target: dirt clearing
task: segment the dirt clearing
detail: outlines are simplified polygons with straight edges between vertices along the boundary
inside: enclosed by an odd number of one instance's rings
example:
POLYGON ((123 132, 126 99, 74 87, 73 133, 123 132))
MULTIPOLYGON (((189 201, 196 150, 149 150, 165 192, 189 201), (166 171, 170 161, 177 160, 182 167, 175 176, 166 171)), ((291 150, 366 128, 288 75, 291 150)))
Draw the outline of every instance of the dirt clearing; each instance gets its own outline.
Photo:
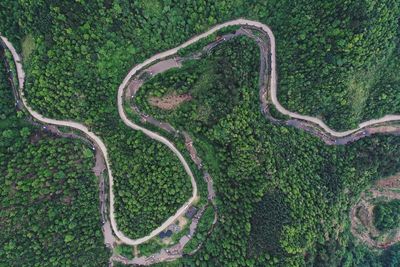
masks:
POLYGON ((184 216, 181 216, 178 218, 178 222, 180 229, 184 229, 185 225, 187 224, 187 220, 184 216))
POLYGON ((172 93, 163 97, 149 97, 148 102, 153 106, 166 110, 172 110, 176 108, 181 104, 184 102, 189 101, 193 98, 190 94, 186 94, 178 95, 176 93, 172 93))
POLYGON ((127 89, 126 92, 126 98, 129 99, 136 94, 138 90, 142 85, 145 82, 142 80, 132 80, 129 84, 127 89))
POLYGON ((380 188, 384 187, 395 188, 400 188, 400 175, 394 175, 396 176, 392 176, 386 179, 378 180, 376 184, 378 185, 376 186, 380 188))
POLYGON ((367 245, 377 248, 385 249, 400 241, 400 228, 393 229, 387 232, 382 232, 377 229, 374 224, 374 208, 376 204, 375 199, 382 198, 382 201, 389 201, 395 199, 400 199, 400 193, 396 192, 400 188, 399 174, 384 179, 378 180, 374 186, 366 192, 361 194, 360 200, 352 207, 350 211, 351 229, 350 229, 353 235, 358 238, 367 245))

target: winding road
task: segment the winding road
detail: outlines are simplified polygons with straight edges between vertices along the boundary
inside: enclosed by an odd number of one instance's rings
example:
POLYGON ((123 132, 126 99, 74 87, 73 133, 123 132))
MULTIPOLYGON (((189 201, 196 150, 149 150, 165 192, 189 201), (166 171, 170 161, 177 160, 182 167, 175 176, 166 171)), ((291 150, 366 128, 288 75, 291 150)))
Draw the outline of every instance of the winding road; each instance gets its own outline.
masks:
POLYGON ((107 148, 101 139, 82 124, 72 121, 57 120, 48 118, 45 117, 35 111, 29 106, 24 94, 23 88, 24 90, 25 73, 22 66, 21 58, 7 38, 0 36, 1 39, 11 53, 16 66, 19 86, 20 95, 24 105, 31 116, 41 122, 61 126, 67 126, 81 131, 92 140, 96 143, 98 147, 102 152, 107 166, 107 170, 109 178, 110 204, 110 219, 112 228, 117 237, 124 243, 130 245, 137 245, 147 241, 160 233, 171 224, 180 216, 184 214, 192 202, 196 199, 198 190, 192 171, 182 155, 175 147, 172 143, 165 138, 154 132, 150 131, 131 122, 126 116, 122 117, 124 123, 133 129, 142 131, 145 134, 151 138, 161 142, 166 145, 176 154, 183 165, 188 175, 190 176, 193 189, 191 198, 172 216, 163 223, 163 224, 146 236, 138 239, 131 239, 118 230, 118 229, 114 214, 114 204, 113 179, 107 148))
POLYGON ((330 128, 321 120, 317 118, 303 115, 286 110, 279 102, 277 98, 276 48, 275 47, 275 38, 270 28, 266 25, 260 22, 243 19, 236 19, 215 26, 203 33, 194 37, 182 44, 174 48, 164 52, 156 54, 142 63, 135 66, 131 69, 119 87, 117 98, 119 115, 124 123, 129 127, 135 130, 139 130, 151 138, 160 142, 168 146, 177 156, 181 162, 190 178, 193 188, 192 197, 172 216, 156 229, 146 236, 138 239, 131 239, 123 234, 118 228, 114 215, 114 199, 113 184, 114 178, 111 171, 107 148, 101 139, 82 124, 77 122, 65 120, 58 120, 47 118, 32 109, 24 96, 24 87, 25 75, 20 57, 11 43, 4 37, 0 35, 0 37, 11 53, 16 66, 21 98, 26 108, 32 117, 42 122, 59 126, 67 126, 81 131, 97 144, 99 148, 103 153, 107 168, 109 179, 110 203, 110 219, 112 228, 117 237, 124 243, 130 245, 137 245, 147 241, 161 232, 172 223, 180 216, 185 213, 187 209, 197 196, 197 186, 192 172, 188 164, 182 155, 170 141, 155 132, 151 131, 136 124, 129 120, 124 110, 123 103, 123 93, 132 77, 139 71, 145 67, 160 60, 175 54, 181 49, 186 47, 228 26, 250 26, 255 27, 262 31, 269 37, 270 51, 271 55, 270 60, 270 64, 271 70, 269 78, 269 87, 271 100, 273 104, 279 112, 292 118, 310 122, 319 126, 326 132, 335 137, 344 137, 361 129, 370 126, 381 123, 400 120, 400 115, 387 115, 379 119, 374 119, 361 123, 358 128, 342 132, 338 132, 330 128))

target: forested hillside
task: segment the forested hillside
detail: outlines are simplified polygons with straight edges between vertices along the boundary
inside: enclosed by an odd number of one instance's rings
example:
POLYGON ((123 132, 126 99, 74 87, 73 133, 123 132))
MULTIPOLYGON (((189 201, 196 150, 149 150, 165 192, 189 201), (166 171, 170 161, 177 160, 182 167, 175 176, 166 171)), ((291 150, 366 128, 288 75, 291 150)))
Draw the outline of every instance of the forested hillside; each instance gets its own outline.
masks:
POLYGON ((276 27, 275 33, 277 40, 277 54, 279 78, 279 90, 278 97, 282 104, 290 110, 303 114, 321 117, 327 124, 336 129, 343 130, 354 128, 362 121, 373 118, 377 118, 386 114, 400 113, 400 106, 396 89, 399 85, 398 79, 390 78, 399 55, 398 49, 399 33, 400 2, 395 0, 381 1, 357 0, 355 1, 333 1, 325 2, 305 1, 294 8, 288 5, 283 4, 284 12, 276 12, 280 18, 278 23, 271 24, 276 27))
POLYGON ((216 48, 206 59, 184 63, 183 68, 170 70, 148 81, 141 87, 135 100, 141 110, 182 130, 187 130, 195 136, 195 145, 213 176, 220 201, 218 207, 220 223, 202 250, 192 258, 183 259, 186 265, 204 261, 213 266, 227 266, 237 264, 241 266, 306 266, 338 266, 342 264, 354 266, 373 260, 382 266, 383 262, 395 262, 397 256, 375 255, 364 247, 355 245, 349 231, 348 209, 360 193, 378 178, 392 174, 400 170, 400 139, 393 137, 376 137, 360 141, 348 146, 327 146, 318 139, 296 129, 271 125, 259 111, 258 92, 258 64, 253 62, 258 58, 258 50, 251 40, 242 37, 216 48), (191 99, 172 110, 164 110, 151 105, 148 100, 155 96, 162 98, 170 94, 181 95, 190 95, 191 99), (332 248, 337 254, 328 251, 332 248))
POLYGON ((398 81, 395 77, 387 79, 397 63, 399 55, 397 44, 399 39, 398 34, 399 2, 395 0, 376 1, 364 0, 320 2, 299 1, 294 4, 290 1, 205 1, 201 2, 163 1, 149 1, 93 2, 38 1, 30 2, 2 1, 0 11, 3 15, 0 30, 15 39, 25 40, 28 33, 32 34, 37 48, 29 65, 27 89, 31 103, 42 112, 52 116, 76 118, 88 124, 104 127, 109 118, 115 111, 115 91, 130 66, 143 60, 155 52, 175 46, 195 34, 203 31, 216 23, 241 16, 251 19, 255 19, 270 25, 277 39, 277 54, 279 78, 279 98, 288 109, 309 115, 319 116, 335 129, 347 129, 355 126, 358 122, 387 113, 399 113, 399 108, 396 93, 398 81))
POLYGON ((106 266, 109 258, 109 252, 103 243, 104 238, 101 229, 100 213, 98 203, 98 182, 91 169, 94 163, 93 154, 88 147, 81 142, 70 139, 63 139, 47 134, 36 127, 31 126, 25 119, 23 114, 16 115, 11 88, 8 83, 5 69, 2 64, 0 70, 0 155, 0 204, 0 266, 106 266))
MULTIPOLYGON (((115 206, 117 217, 117 222, 120 230, 132 239, 139 238, 147 235, 159 226, 179 209, 192 195, 192 188, 190 180, 179 160, 175 157, 171 157, 171 152, 165 145, 151 141, 140 133, 138 133, 132 138, 128 138, 121 146, 129 146, 135 153, 134 157, 129 153, 122 155, 127 159, 128 165, 126 171, 128 173, 125 179, 116 179, 114 187, 116 199, 115 206)), ((125 167, 116 161, 115 170, 125 169, 125 167)), ((124 177, 119 172, 115 172, 116 177, 124 177)))
MULTIPOLYGON (((130 67, 156 53, 178 45, 193 36, 220 22, 240 17, 261 21, 270 26, 276 36, 278 73, 278 98, 287 109, 307 115, 320 117, 335 129, 349 129, 366 119, 378 117, 388 113, 400 113, 398 68, 399 64, 399 0, 279 1, 211 0, 193 1, 167 0, 120 1, 4 0, 0 2, 0 32, 9 37, 23 55, 27 77, 25 93, 31 106, 46 117, 76 120, 86 124, 104 140, 108 148, 113 170, 116 174, 119 221, 130 234, 144 233, 159 222, 186 196, 189 182, 177 160, 170 151, 125 126, 118 116, 116 101, 117 89, 130 67), (151 193, 137 203, 137 190, 141 184, 151 193), (136 226, 137 218, 149 213, 148 225, 136 226), (164 181, 163 186, 150 188, 149 184, 155 180, 164 181), (163 199, 160 206, 159 198, 166 190, 173 201, 163 199), (155 163, 154 157, 159 148, 159 157, 155 163)), ((318 139, 296 129, 272 125, 260 114, 258 98, 258 50, 250 40, 241 39, 220 47, 207 58, 154 78, 141 88, 150 94, 179 93, 192 93, 194 97, 172 112, 164 113, 147 106, 147 95, 139 96, 140 108, 178 128, 188 130, 194 137, 196 148, 215 181, 219 218, 217 227, 199 252, 176 263, 187 266, 397 266, 399 259, 399 246, 378 253, 360 245, 349 232, 348 210, 352 202, 375 180, 400 170, 400 141, 399 137, 381 136, 364 139, 348 146, 327 146, 318 139)), ((60 196, 53 209, 35 210, 30 218, 9 216, 12 209, 0 209, 6 216, 5 237, 0 254, 6 265, 27 265, 47 256, 52 265, 105 265, 105 249, 95 246, 101 238, 95 215, 84 216, 95 208, 98 215, 96 194, 88 185, 96 182, 89 169, 90 161, 82 156, 82 144, 48 137, 31 144, 30 137, 35 135, 28 125, 11 131, 4 115, 1 143, 13 148, 2 153, 3 173, 11 173, 7 181, 24 180, 18 166, 37 171, 50 184, 38 193, 33 185, 20 183, 21 188, 34 192, 28 197, 60 196), (70 205, 83 201, 81 215, 64 222, 65 204, 61 196, 73 196, 72 186, 84 187, 70 205), (29 230, 27 234, 10 236, 15 227, 28 228, 46 221, 39 217, 45 213, 63 221, 50 221, 58 226, 29 230), (64 175, 75 182, 61 183, 63 175, 57 173, 65 166, 64 175), (80 221, 85 235, 76 233, 75 221, 80 221), (64 253, 78 248, 89 249, 81 254, 64 253), (40 234, 34 245, 24 241, 40 234), (13 262, 16 254, 20 260, 30 259, 20 264, 13 262), (53 157, 55 152, 65 153, 65 157, 53 157), (21 159, 21 154, 30 156, 29 160, 21 159), (93 177, 84 183, 80 177, 93 177), (93 202, 89 206, 85 204, 91 196, 93 202), (46 169, 43 163, 50 156, 46 169), (49 175, 49 169, 58 175, 49 175), (49 247, 49 240, 56 242, 49 247)), ((13 190, 9 181, 2 196, 1 201, 6 201, 13 190)), ((25 212, 38 207, 29 205, 17 212, 25 212)), ((9 114, 7 107, 0 114, 9 114)))
MULTIPOLYGON (((30 51, 29 58, 23 54, 27 75, 26 90, 30 105, 48 117, 75 119, 84 123, 99 132, 107 145, 116 177, 117 202, 117 218, 124 232, 132 233, 136 237, 148 232, 175 212, 187 199, 191 194, 191 185, 178 160, 165 146, 160 146, 155 142, 125 126, 117 115, 115 88, 122 79, 122 75, 130 66, 128 59, 135 50, 130 41, 122 46, 114 44, 109 38, 119 38, 124 37, 110 32, 105 34, 104 29, 111 29, 121 11, 116 3, 115 9, 101 8, 101 4, 91 3, 85 6, 77 2, 60 2, 51 4, 40 2, 34 4, 22 3, 18 5, 19 11, 15 11, 15 15, 20 14, 21 31, 28 35, 21 37, 22 52, 30 51), (152 192, 139 201, 134 197, 145 180, 153 187, 140 192, 152 192), (147 144, 157 148, 149 151, 147 144), (142 166, 146 162, 153 165, 142 166), (111 17, 99 20, 106 15, 111 17), (152 182, 158 181, 158 186, 152 182), (158 159, 154 160, 158 153, 158 159), (162 197, 166 193, 167 197, 162 197)), ((13 24, 12 17, 4 18, 9 25, 13 24)), ((7 5, 7 11, 13 5, 7 5)), ((119 39, 116 44, 123 44, 119 39)), ((11 29, 5 29, 6 34, 11 29)))

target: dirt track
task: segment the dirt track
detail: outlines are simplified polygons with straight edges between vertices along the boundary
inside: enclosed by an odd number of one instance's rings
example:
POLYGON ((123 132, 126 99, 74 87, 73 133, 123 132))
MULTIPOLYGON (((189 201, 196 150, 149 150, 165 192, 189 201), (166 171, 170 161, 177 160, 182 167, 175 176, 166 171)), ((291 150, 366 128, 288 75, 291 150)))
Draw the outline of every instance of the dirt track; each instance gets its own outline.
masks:
POLYGON ((107 166, 109 180, 110 218, 112 228, 117 237, 124 243, 131 245, 137 245, 147 241, 161 232, 177 218, 184 213, 197 196, 197 185, 189 166, 179 151, 175 147, 174 145, 165 138, 156 133, 141 127, 133 123, 125 117, 122 117, 124 123, 133 129, 141 131, 151 138, 161 142, 166 145, 176 154, 183 165, 191 180, 193 189, 191 198, 179 209, 175 215, 171 217, 159 227, 146 236, 145 237, 133 240, 125 236, 122 232, 118 230, 114 214, 114 204, 113 181, 113 177, 110 165, 107 148, 101 139, 82 124, 76 122, 56 120, 45 117, 33 110, 28 104, 23 91, 24 87, 25 75, 22 65, 21 58, 12 45, 5 37, 1 36, 1 39, 12 54, 17 70, 19 85, 19 92, 24 105, 30 115, 39 121, 45 123, 60 126, 67 126, 79 130, 85 134, 89 139, 93 141, 102 152, 107 166))
POLYGON ((104 156, 110 181, 109 183, 110 199, 110 216, 112 228, 119 239, 123 242, 130 245, 137 245, 150 239, 162 231, 170 224, 183 214, 197 196, 197 186, 192 173, 187 163, 181 154, 170 141, 156 133, 139 126, 130 121, 126 115, 123 106, 123 92, 132 77, 139 71, 145 67, 161 59, 174 55, 180 50, 217 31, 228 26, 246 25, 258 28, 268 35, 270 48, 270 66, 271 70, 269 80, 270 96, 273 104, 279 112, 292 118, 310 122, 319 126, 325 131, 335 137, 343 137, 355 132, 365 127, 385 122, 400 120, 400 115, 388 115, 380 119, 372 120, 361 123, 357 129, 341 132, 334 131, 318 118, 298 114, 287 110, 281 105, 277 99, 277 84, 276 61, 275 38, 270 28, 266 25, 259 22, 243 19, 237 19, 217 25, 206 32, 194 37, 177 47, 153 56, 142 63, 137 65, 132 68, 119 87, 117 99, 118 103, 118 110, 121 118, 126 125, 132 129, 141 131, 151 138, 163 143, 169 147, 178 157, 191 179, 193 188, 192 197, 172 216, 160 226, 145 237, 133 240, 127 237, 121 232, 118 229, 114 215, 114 205, 113 178, 109 160, 107 148, 99 137, 82 124, 71 121, 56 120, 44 117, 29 107, 23 91, 24 87, 25 75, 20 58, 14 47, 6 38, 1 36, 2 40, 12 54, 17 70, 20 94, 25 105, 30 114, 36 119, 42 122, 62 126, 67 126, 81 131, 97 144, 104 156))

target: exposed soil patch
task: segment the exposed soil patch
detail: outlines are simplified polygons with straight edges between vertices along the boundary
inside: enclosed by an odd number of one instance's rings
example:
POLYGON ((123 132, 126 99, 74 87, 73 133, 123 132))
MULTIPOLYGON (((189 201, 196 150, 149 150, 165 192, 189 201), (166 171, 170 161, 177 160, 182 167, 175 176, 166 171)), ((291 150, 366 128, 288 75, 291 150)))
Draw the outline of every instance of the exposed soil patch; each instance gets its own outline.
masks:
POLYGON ((173 243, 172 238, 168 237, 167 238, 163 238, 162 241, 163 244, 169 245, 173 243))
POLYGON ((101 173, 106 170, 106 164, 104 160, 104 158, 100 149, 96 146, 95 153, 95 165, 92 170, 94 170, 93 171, 97 177, 100 177, 101 173))
POLYGON ((357 210, 356 215, 360 220, 363 225, 368 225, 369 219, 370 214, 368 210, 364 205, 360 205, 357 210))
POLYGON ((180 229, 183 229, 187 223, 187 219, 183 216, 181 216, 178 218, 178 222, 180 229))
POLYGON ((73 197, 71 196, 67 196, 65 197, 64 197, 62 201, 63 201, 63 203, 70 205, 71 205, 71 204, 73 201, 73 197))
POLYGON ((181 104, 184 102, 189 101, 193 98, 190 94, 186 94, 178 95, 176 93, 172 93, 163 97, 149 97, 148 102, 153 106, 155 106, 161 109, 168 110, 172 110, 176 108, 181 104))
POLYGON ((169 69, 174 68, 178 68, 182 66, 180 60, 182 60, 178 57, 174 57, 169 59, 163 60, 153 65, 146 69, 146 73, 147 72, 151 75, 155 75, 164 72, 169 69))
POLYGON ((142 85, 145 82, 142 80, 132 80, 129 84, 126 91, 126 98, 129 99, 136 94, 138 90, 142 85))
POLYGON ((381 188, 385 187, 390 188, 399 188, 400 190, 400 175, 396 175, 391 177, 390 178, 377 181, 376 186, 381 188))
POLYGON ((44 134, 40 131, 35 131, 34 134, 33 133, 30 137, 30 142, 31 144, 35 144, 41 140, 43 138, 44 134))
POLYGON ((366 192, 362 194, 360 200, 350 209, 351 230, 352 234, 367 245, 377 248, 385 249, 400 241, 400 229, 394 229, 388 232, 382 232, 377 229, 373 223, 374 217, 373 211, 375 206, 374 201, 377 198, 388 201, 395 199, 400 199, 400 180, 400 175, 396 175, 388 178, 377 181, 375 185, 366 192))

